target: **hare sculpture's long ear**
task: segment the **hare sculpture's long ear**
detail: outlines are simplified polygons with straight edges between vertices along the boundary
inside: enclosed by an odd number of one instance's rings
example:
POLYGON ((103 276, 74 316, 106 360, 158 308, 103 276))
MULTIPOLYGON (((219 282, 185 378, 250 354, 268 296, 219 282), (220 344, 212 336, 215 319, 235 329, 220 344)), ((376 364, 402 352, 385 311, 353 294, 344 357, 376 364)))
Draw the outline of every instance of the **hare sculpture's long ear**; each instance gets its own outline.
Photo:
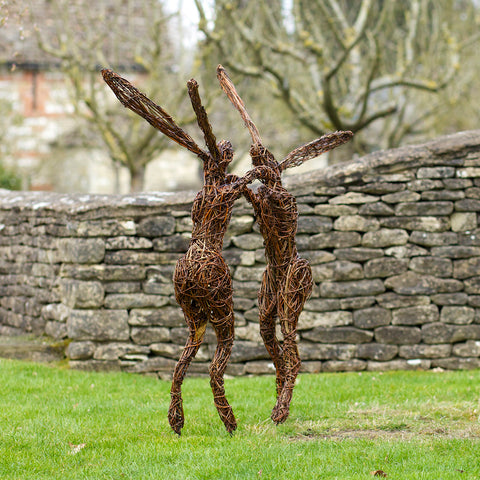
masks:
POLYGON ((250 133, 254 145, 262 145, 262 143, 259 132, 257 128, 247 112, 245 105, 243 101, 237 92, 235 87, 222 65, 217 65, 217 77, 220 83, 220 86, 231 102, 240 114, 246 126, 250 133))
POLYGON ((198 84, 195 79, 191 79, 187 84, 188 91, 193 109, 197 118, 197 122, 203 133, 206 144, 209 152, 217 164, 220 160, 220 153, 217 145, 216 138, 214 134, 205 109, 202 104, 198 88, 198 84))
POLYGON ((298 147, 291 152, 280 162, 279 167, 282 172, 285 169, 301 165, 308 160, 316 157, 345 143, 353 137, 353 133, 350 131, 338 131, 333 133, 325 135, 311 142, 298 147))
POLYGON ((103 78, 123 105, 139 115, 146 120, 153 126, 168 137, 197 155, 203 160, 207 159, 210 156, 196 144, 192 137, 185 132, 178 126, 170 115, 161 107, 157 105, 135 87, 128 81, 109 69, 103 69, 102 74, 103 78))

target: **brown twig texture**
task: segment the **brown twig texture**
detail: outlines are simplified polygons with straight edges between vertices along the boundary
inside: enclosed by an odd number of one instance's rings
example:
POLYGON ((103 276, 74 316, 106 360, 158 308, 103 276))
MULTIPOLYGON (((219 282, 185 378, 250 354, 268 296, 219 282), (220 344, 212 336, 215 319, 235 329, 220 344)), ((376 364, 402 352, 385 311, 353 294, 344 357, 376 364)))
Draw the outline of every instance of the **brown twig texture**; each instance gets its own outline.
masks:
POLYGON ((204 185, 193 200, 192 213, 193 229, 188 251, 177 262, 173 279, 176 299, 182 309, 189 332, 185 347, 174 369, 168 418, 173 430, 179 435, 184 425, 184 417, 181 387, 188 368, 203 340, 208 322, 212 325, 217 337, 217 346, 210 368, 210 382, 217 411, 228 432, 232 433, 237 426, 233 411, 225 396, 224 375, 232 349, 234 337, 233 290, 229 269, 222 256, 223 241, 232 213, 234 202, 243 194, 252 205, 265 242, 265 251, 268 264, 258 296, 261 335, 275 365, 277 374, 277 402, 272 413, 274 423, 283 422, 287 418, 294 385, 300 366, 300 360, 296 343, 296 332, 298 317, 312 288, 311 270, 306 260, 299 258, 295 242, 297 211, 295 198, 282 187, 280 175, 282 170, 297 165, 345 142, 352 136, 351 132, 337 132, 295 149, 280 165, 262 144, 258 130, 248 114, 244 104, 224 69, 220 65, 216 71, 222 88, 241 115, 251 134, 253 143, 250 151, 254 167, 241 178, 227 173, 227 168, 233 157, 233 149, 229 141, 223 140, 217 143, 199 94, 197 82, 193 79, 188 82, 188 91, 198 124, 204 136, 208 152, 199 147, 192 138, 178 126, 170 115, 123 78, 110 70, 102 70, 103 78, 123 105, 141 116, 164 134, 201 158, 204 170, 204 185), (264 183, 256 193, 246 186, 257 178, 264 183), (283 338, 282 345, 275 337, 276 320, 280 321, 283 338))

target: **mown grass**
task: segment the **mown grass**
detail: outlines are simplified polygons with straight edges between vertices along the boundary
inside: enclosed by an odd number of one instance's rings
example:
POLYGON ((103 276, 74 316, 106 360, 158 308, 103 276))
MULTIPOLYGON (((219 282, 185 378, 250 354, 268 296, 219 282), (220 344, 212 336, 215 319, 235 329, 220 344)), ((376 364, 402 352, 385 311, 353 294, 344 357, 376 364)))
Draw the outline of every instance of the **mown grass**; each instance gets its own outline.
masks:
POLYGON ((171 432, 166 417, 169 399, 169 384, 152 378, 123 374, 103 374, 79 372, 57 367, 0 360, 0 479, 226 479, 371 479, 375 470, 387 472, 389 479, 480 479, 479 371, 453 372, 411 372, 302 375, 296 388, 290 417, 284 425, 274 426, 268 418, 274 402, 274 377, 226 379, 226 390, 239 422, 239 428, 232 438, 226 433, 213 406, 208 378, 187 379, 184 385, 184 401, 186 424, 181 438, 171 432))

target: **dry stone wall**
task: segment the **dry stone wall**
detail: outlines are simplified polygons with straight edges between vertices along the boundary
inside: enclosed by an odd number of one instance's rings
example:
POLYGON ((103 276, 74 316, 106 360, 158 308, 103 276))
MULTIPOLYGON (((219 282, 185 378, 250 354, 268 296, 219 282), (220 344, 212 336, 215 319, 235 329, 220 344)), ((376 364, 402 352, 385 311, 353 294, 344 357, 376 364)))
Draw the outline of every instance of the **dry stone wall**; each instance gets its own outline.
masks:
MULTIPOLYGON (((300 216, 297 235, 299 251, 312 265, 315 287, 299 320, 299 340, 304 372, 444 368, 480 368, 480 131, 458 133, 423 145, 372 154, 361 159, 308 174, 288 177, 285 184, 297 197, 300 216)), ((193 191, 178 194, 154 193, 125 196, 70 195, 5 191, 0 194, 0 335, 15 335, 29 332, 66 341, 68 358, 73 368, 104 370, 111 369, 169 377, 187 336, 182 315, 173 295, 172 276, 176 260, 187 248, 191 228, 190 209, 193 191)), ((231 268, 235 291, 236 340, 228 373, 235 375, 272 373, 273 367, 259 336, 257 293, 265 263, 262 240, 247 202, 238 202, 225 243, 224 255, 231 268)), ((215 337, 210 329, 189 372, 205 375, 215 347, 215 337)))

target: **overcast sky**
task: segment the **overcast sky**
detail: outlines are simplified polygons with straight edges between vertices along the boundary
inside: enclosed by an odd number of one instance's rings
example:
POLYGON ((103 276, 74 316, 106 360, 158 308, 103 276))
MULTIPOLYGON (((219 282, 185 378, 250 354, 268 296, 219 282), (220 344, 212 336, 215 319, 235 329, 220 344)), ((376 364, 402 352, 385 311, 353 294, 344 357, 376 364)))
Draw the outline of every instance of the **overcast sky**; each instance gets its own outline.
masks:
MULTIPOLYGON (((199 34, 197 29, 198 19, 198 12, 194 0, 164 0, 164 4, 168 12, 174 12, 180 10, 181 14, 184 39, 187 44, 195 43, 199 34)), ((210 9, 211 0, 201 0, 207 14, 210 9)))

